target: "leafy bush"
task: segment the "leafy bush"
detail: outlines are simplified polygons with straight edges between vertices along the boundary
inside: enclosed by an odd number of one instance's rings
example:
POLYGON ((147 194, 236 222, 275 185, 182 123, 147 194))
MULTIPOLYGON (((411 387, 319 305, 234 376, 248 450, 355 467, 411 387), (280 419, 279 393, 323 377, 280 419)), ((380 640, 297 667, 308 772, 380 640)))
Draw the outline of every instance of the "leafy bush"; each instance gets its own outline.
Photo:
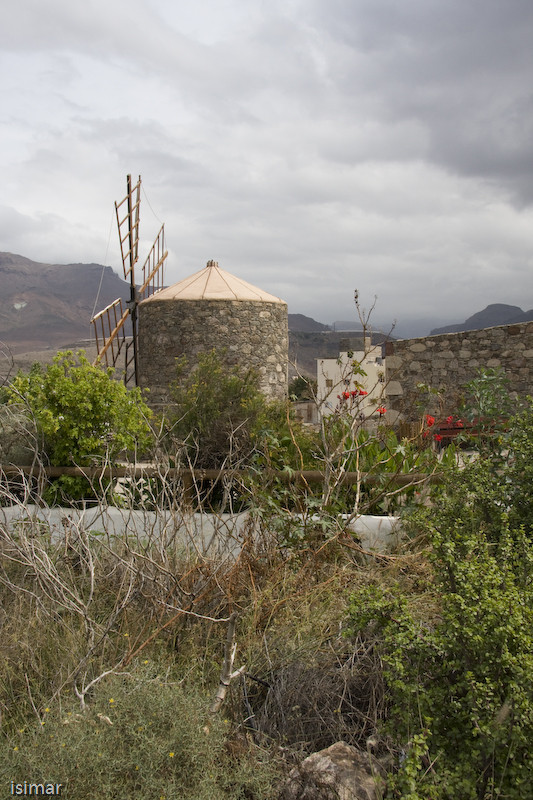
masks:
MULTIPOLYGON (((82 350, 75 357, 71 351, 57 353, 52 363, 45 368, 38 364, 34 365, 28 375, 19 374, 10 386, 10 403, 23 405, 35 423, 41 455, 49 464, 60 466, 76 465, 85 466, 102 464, 106 461, 113 463, 122 452, 146 449, 151 439, 149 421, 151 412, 142 399, 138 389, 128 391, 123 384, 112 379, 112 369, 105 370, 90 364, 82 350)), ((48 499, 54 499, 62 493, 71 498, 85 497, 89 486, 84 479, 63 476, 55 482, 48 499)))
POLYGON ((530 399, 529 405, 520 413, 511 419, 509 425, 508 435, 503 444, 502 458, 505 462, 505 468, 499 472, 503 477, 505 489, 505 502, 509 510, 510 519, 514 525, 522 525, 530 538, 533 534, 533 406, 530 399))
POLYGON ((501 454, 506 435, 509 419, 517 413, 517 401, 511 398, 509 390, 509 382, 502 368, 488 368, 482 367, 477 372, 476 376, 463 387, 464 393, 459 408, 459 414, 476 435, 469 437, 468 429, 459 437, 459 441, 484 454, 489 454, 494 457, 497 453, 501 454))
MULTIPOLYGON (((243 506, 258 489, 260 495, 265 485, 265 469, 286 470, 309 468, 317 441, 315 435, 293 419, 288 402, 268 400, 260 391, 258 374, 251 369, 245 370, 238 366, 228 367, 224 362, 224 354, 213 350, 199 356, 196 370, 179 379, 185 365, 183 361, 178 365, 178 380, 173 391, 174 405, 167 410, 162 445, 172 464, 180 462, 198 469, 234 468, 239 477, 238 470, 245 468, 258 474, 258 481, 248 478, 242 483, 238 477, 229 493, 224 482, 200 481, 196 487, 197 498, 211 507, 226 509, 230 495, 232 511, 243 506)), ((226 476, 226 484, 231 483, 232 477, 226 476)))
POLYGON ((199 468, 216 468, 224 465, 231 466, 248 457, 253 447, 253 433, 266 402, 259 390, 258 375, 252 369, 244 370, 237 366, 229 368, 225 365, 222 356, 215 350, 199 355, 197 369, 182 379, 185 361, 178 363, 178 379, 173 389, 172 397, 175 407, 168 412, 166 446, 170 450, 174 444, 184 451, 188 462, 199 468))
POLYGON ((416 593, 404 591, 398 586, 375 583, 352 596, 349 617, 350 632, 373 638, 382 658, 390 705, 388 730, 396 742, 409 753, 410 741, 418 753, 416 764, 411 756, 393 784, 398 797, 483 799, 501 797, 517 800, 532 797, 533 756, 530 745, 533 740, 533 557, 531 489, 523 469, 533 461, 533 418, 531 408, 512 421, 508 438, 509 462, 504 469, 498 451, 451 473, 437 506, 419 510, 411 522, 415 531, 423 531, 431 543, 432 580, 416 593))

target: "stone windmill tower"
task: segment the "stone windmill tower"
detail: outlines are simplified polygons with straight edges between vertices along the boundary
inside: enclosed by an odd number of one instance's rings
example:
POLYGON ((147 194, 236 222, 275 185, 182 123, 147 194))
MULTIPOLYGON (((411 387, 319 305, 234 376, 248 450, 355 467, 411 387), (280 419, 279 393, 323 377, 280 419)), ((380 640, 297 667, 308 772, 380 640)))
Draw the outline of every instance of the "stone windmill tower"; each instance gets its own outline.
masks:
POLYGON ((224 354, 228 366, 240 365, 245 368, 255 368, 259 374, 263 393, 269 398, 282 398, 287 396, 288 328, 287 306, 285 302, 219 268, 216 262, 210 260, 204 269, 168 288, 163 288, 163 267, 167 254, 162 227, 143 265, 142 274, 136 272, 139 253, 139 218, 141 177, 134 187, 128 174, 126 198, 115 205, 125 280, 130 282, 130 298, 124 310, 120 297, 92 318, 98 355, 95 362, 114 367, 123 366, 124 382, 150 389, 150 405, 166 404, 170 398, 169 386, 176 381, 175 359, 185 356, 192 370, 196 364, 200 353, 216 349, 224 354))
POLYGON ((286 302, 221 269, 216 261, 209 261, 205 268, 179 282, 152 295, 141 302, 138 309, 138 382, 141 387, 150 389, 150 405, 165 404, 169 399, 169 385, 176 381, 175 359, 184 356, 193 369, 200 353, 216 349, 223 353, 228 366, 240 365, 246 368, 253 367, 259 372, 261 390, 268 398, 285 398, 287 393, 288 333, 288 318, 286 302))

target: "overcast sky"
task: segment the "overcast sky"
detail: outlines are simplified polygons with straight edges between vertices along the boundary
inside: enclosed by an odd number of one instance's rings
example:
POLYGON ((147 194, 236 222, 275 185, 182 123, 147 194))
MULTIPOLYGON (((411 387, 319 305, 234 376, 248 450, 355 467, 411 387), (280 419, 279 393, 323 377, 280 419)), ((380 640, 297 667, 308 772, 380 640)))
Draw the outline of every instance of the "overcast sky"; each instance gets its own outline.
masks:
POLYGON ((307 314, 324 323, 353 316, 353 291, 357 288, 365 308, 378 296, 374 322, 386 324, 396 318, 400 335, 410 319, 427 320, 427 327, 461 320, 495 301, 533 308, 533 3, 529 0, 195 0, 19 0, 4 7, 1 30, 0 162, 1 166, 0 249, 48 263, 97 262, 121 269, 113 202, 124 197, 127 172, 143 178, 141 233, 145 253, 163 220, 169 253, 166 283, 176 282, 214 259, 225 269, 288 301, 290 312, 307 314))

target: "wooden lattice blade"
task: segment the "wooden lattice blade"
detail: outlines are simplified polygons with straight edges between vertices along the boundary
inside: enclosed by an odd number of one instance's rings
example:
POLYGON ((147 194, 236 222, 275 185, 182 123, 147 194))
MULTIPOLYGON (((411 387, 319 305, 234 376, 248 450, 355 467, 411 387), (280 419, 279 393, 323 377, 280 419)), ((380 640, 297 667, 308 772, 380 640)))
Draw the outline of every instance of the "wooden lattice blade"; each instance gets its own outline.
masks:
POLYGON ((138 259, 139 225, 140 192, 141 182, 140 175, 136 185, 131 188, 131 176, 127 175, 127 182, 128 190, 125 197, 119 203, 115 202, 115 206, 124 274, 124 278, 134 283, 133 274, 134 267, 138 259))
POLYGON ((96 364, 105 361, 106 365, 115 367, 122 350, 126 343, 126 335, 125 324, 130 313, 128 308, 124 310, 121 297, 114 301, 91 319, 95 336, 97 352, 96 364))
POLYGON ((163 268, 164 262, 168 255, 168 251, 165 250, 164 231, 164 225, 162 225, 143 266, 143 282, 138 291, 139 298, 142 299, 153 294, 163 288, 163 268))

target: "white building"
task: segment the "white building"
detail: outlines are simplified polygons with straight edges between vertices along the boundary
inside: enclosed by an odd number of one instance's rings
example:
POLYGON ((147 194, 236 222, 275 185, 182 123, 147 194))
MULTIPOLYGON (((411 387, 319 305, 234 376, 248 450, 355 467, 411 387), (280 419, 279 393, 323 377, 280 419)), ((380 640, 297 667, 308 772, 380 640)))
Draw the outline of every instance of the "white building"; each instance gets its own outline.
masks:
POLYGON ((347 409, 354 414, 358 414, 362 421, 372 419, 379 420, 380 416, 378 409, 383 408, 385 399, 385 365, 381 345, 371 345, 371 339, 367 336, 363 351, 340 351, 338 358, 317 359, 317 397, 319 414, 330 415, 338 411, 347 409))

